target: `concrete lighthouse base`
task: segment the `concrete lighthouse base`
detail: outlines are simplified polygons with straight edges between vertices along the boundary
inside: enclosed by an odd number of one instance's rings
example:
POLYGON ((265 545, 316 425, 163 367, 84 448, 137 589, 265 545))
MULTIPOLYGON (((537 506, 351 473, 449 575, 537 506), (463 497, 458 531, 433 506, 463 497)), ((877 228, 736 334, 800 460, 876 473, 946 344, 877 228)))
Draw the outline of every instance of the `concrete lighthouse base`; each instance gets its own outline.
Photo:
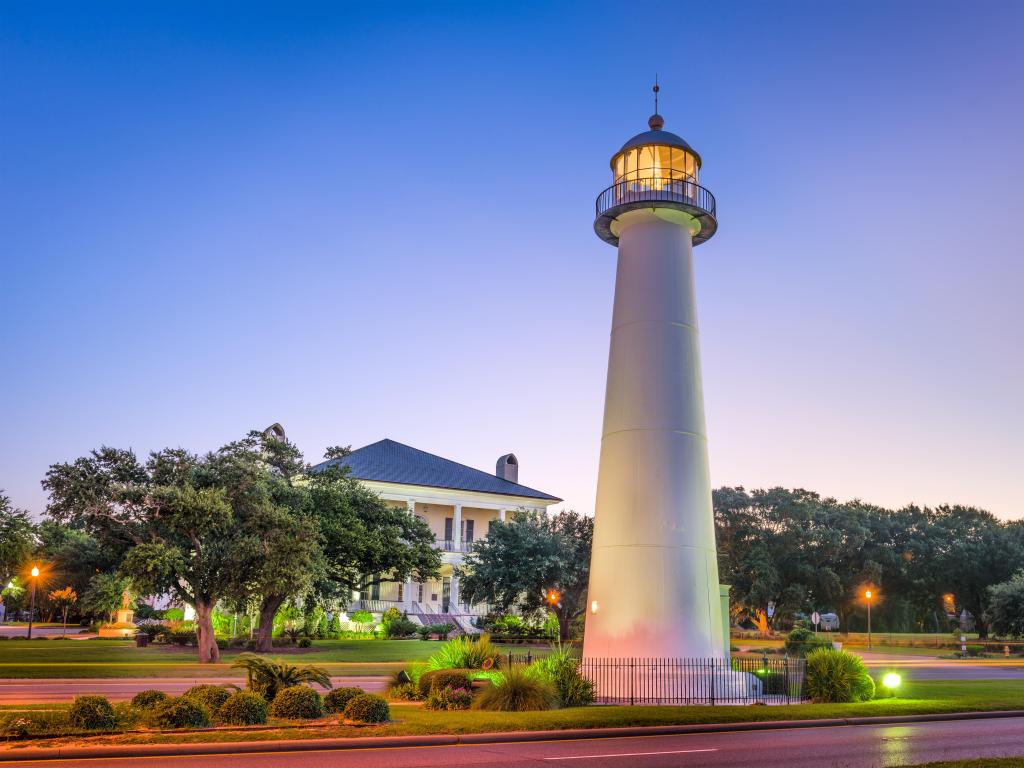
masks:
MULTIPOLYGON (((726 657, 709 475, 694 288, 691 229, 647 210, 633 211, 619 223, 619 249, 599 475, 584 652, 584 658, 722 658, 726 657)), ((722 684, 728 688, 750 684, 746 677, 722 684)))

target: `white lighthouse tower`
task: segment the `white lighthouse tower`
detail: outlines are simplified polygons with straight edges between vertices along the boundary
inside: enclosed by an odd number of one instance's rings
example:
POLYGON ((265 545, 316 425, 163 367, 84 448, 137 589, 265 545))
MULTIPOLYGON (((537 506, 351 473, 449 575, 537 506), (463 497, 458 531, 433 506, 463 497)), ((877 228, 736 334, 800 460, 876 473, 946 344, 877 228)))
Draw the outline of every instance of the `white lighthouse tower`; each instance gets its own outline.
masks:
POLYGON ((663 129, 655 88, 655 114, 649 119, 649 130, 631 138, 612 158, 613 184, 597 198, 595 231, 602 240, 618 247, 618 256, 584 649, 584 658, 720 658, 726 655, 710 484, 693 273, 693 246, 707 241, 717 229, 714 196, 698 183, 702 158, 682 138, 663 129))

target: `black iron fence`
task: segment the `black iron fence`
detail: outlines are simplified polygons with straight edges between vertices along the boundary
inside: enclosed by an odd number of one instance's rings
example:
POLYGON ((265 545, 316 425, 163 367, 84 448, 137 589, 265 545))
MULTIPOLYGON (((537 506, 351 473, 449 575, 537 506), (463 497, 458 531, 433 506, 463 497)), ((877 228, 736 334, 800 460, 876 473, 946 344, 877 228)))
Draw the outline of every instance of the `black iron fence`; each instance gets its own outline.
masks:
POLYGON ((805 660, 796 658, 736 657, 729 659, 711 658, 694 659, 646 658, 586 658, 581 663, 581 673, 593 683, 598 704, 787 704, 805 701, 805 660))

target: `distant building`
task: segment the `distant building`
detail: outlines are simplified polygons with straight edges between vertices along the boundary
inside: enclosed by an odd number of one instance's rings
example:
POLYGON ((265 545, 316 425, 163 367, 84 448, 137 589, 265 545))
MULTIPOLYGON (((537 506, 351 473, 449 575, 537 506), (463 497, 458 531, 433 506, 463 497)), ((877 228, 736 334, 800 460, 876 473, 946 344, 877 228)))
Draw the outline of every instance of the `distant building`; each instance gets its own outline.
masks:
POLYGON ((512 453, 498 458, 493 475, 389 439, 384 439, 353 451, 347 456, 322 462, 313 469, 322 470, 330 466, 348 466, 350 474, 391 504, 404 507, 428 524, 443 555, 440 578, 422 582, 388 583, 373 585, 366 594, 354 593, 348 611, 365 610, 379 614, 394 606, 425 624, 449 621, 467 631, 473 631, 472 617, 488 613, 489 605, 466 605, 459 597, 459 579, 454 573, 476 541, 486 537, 490 525, 520 510, 542 511, 563 499, 518 483, 519 462, 512 453))

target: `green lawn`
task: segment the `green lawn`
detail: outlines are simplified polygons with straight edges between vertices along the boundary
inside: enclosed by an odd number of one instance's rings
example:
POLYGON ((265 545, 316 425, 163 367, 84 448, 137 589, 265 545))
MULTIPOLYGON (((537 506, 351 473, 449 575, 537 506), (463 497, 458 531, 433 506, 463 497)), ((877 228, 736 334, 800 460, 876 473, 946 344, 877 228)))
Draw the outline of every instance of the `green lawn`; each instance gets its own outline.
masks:
MULTIPOLYGON (((89 743, 162 743, 434 734, 451 734, 529 730, 719 723, 893 715, 1024 708, 1024 687, 1017 682, 990 681, 950 682, 926 681, 906 684, 905 698, 875 700, 867 703, 842 705, 810 704, 762 707, 656 706, 644 707, 606 706, 523 713, 469 711, 459 712, 432 712, 415 705, 392 704, 392 722, 385 725, 356 727, 338 725, 332 718, 303 728, 264 731, 216 730, 188 734, 134 733, 89 739, 89 743)), ((65 705, 50 705, 39 715, 56 724, 65 705)), ((8 707, 5 712, 23 711, 27 716, 43 707, 8 707)))
MULTIPOLYGON (((0 678, 179 677, 238 675, 229 666, 240 650, 223 651, 219 664, 198 664, 195 649, 175 646, 151 646, 137 649, 133 641, 97 639, 83 640, 35 640, 29 641, 0 641, 0 678)), ((438 641, 402 640, 323 640, 306 649, 289 646, 274 649, 274 655, 295 663, 314 664, 325 667, 332 675, 381 675, 393 672, 405 664, 424 661, 443 645, 438 641)), ((547 646, 501 645, 502 651, 525 655, 529 650, 534 656, 547 654, 547 646)))

